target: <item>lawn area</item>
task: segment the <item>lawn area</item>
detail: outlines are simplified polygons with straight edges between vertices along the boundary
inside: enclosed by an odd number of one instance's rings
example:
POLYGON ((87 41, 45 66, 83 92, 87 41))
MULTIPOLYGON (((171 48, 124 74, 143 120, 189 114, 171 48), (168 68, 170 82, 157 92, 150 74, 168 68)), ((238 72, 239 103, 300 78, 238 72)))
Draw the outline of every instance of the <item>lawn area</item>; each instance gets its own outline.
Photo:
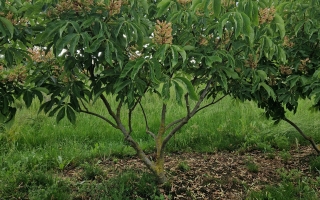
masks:
MULTIPOLYGON (((320 180, 319 176, 320 162, 310 144, 300 136, 296 130, 284 121, 275 126, 272 121, 266 119, 263 112, 252 102, 241 103, 230 98, 226 98, 195 116, 169 143, 167 147, 166 165, 169 181, 158 188, 155 181, 144 165, 136 158, 134 150, 124 142, 122 134, 99 119, 83 114, 78 114, 76 126, 63 119, 58 125, 53 117, 48 117, 42 113, 38 113, 39 104, 35 103, 27 110, 22 103, 14 121, 0 127, 0 199, 207 199, 319 199, 320 180)), ((312 136, 316 143, 320 143, 320 113, 313 113, 308 110, 311 105, 310 101, 302 100, 296 115, 288 114, 288 118, 296 123, 308 136, 312 136)), ((133 127, 137 130, 131 134, 152 158, 154 150, 152 139, 146 132, 142 114, 138 109, 134 115, 133 127)), ((147 113, 152 113, 148 116, 150 129, 156 132, 159 122, 161 104, 155 96, 147 96, 144 100, 147 113)), ((168 102, 168 121, 172 121, 184 113, 184 109, 173 102, 168 102)), ((102 106, 97 103, 92 108, 97 112, 103 114, 102 106)))

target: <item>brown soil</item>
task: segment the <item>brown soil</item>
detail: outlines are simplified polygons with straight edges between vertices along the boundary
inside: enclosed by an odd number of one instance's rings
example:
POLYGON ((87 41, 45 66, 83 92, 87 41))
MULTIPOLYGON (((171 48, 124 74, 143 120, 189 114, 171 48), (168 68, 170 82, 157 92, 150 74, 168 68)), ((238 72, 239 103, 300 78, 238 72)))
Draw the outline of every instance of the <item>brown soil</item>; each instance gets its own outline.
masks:
MULTIPOLYGON (((161 188, 161 192, 166 196, 170 196, 176 199, 221 199, 232 200, 243 199, 248 195, 248 191, 263 189, 267 185, 275 185, 280 182, 279 169, 283 169, 290 170, 295 169, 300 171, 302 176, 313 177, 315 176, 310 169, 309 159, 316 154, 313 149, 309 147, 300 147, 299 151, 295 150, 290 150, 291 158, 285 159, 279 151, 272 154, 263 153, 259 151, 248 152, 241 154, 238 152, 199 153, 175 153, 166 156, 165 168, 169 179, 170 184, 165 185, 161 188)), ((100 164, 107 172, 109 178, 116 176, 123 171, 129 169, 147 171, 146 167, 136 158, 124 158, 116 161, 109 159, 104 160, 100 164)), ((64 175, 70 176, 77 174, 74 170, 66 171, 64 175)))

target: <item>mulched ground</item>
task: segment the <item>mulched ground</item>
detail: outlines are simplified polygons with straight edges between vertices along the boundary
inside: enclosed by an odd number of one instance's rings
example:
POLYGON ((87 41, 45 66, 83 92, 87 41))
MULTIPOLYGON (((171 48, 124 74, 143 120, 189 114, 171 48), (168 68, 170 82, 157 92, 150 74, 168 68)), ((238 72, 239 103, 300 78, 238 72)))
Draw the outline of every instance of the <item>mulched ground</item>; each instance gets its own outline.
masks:
MULTIPOLYGON (((309 163, 310 158, 316 154, 311 147, 300 147, 299 151, 295 150, 290 150, 291 158, 285 160, 279 151, 272 154, 268 154, 257 151, 247 152, 243 154, 236 152, 200 153, 176 153, 166 156, 165 168, 171 185, 162 188, 163 195, 170 195, 175 199, 222 199, 231 200, 244 199, 247 195, 248 189, 253 190, 261 190, 267 185, 272 185, 280 182, 278 170, 282 168, 289 170, 296 169, 302 172, 303 176, 313 177, 309 163)), ((103 168, 108 171, 108 177, 113 177, 125 170, 132 169, 136 170, 139 169, 146 170, 146 168, 138 158, 124 158, 116 161, 107 159, 99 163, 103 168)), ((71 176, 78 173, 70 171, 65 173, 71 176)))

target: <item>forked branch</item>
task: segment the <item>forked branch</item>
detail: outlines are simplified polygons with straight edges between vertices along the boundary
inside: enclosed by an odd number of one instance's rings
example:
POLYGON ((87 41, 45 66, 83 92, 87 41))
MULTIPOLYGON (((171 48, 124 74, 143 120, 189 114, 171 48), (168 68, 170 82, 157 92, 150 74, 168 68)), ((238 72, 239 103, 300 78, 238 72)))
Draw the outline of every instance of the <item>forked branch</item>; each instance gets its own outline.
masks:
POLYGON ((170 126, 176 125, 164 139, 162 145, 163 150, 164 148, 173 135, 179 130, 186 124, 187 124, 190 118, 191 118, 197 113, 200 106, 204 99, 208 93, 209 88, 212 82, 212 79, 210 79, 207 83, 206 87, 205 88, 202 92, 198 101, 190 113, 187 113, 187 115, 185 117, 175 121, 168 125, 167 127, 172 127, 170 126))

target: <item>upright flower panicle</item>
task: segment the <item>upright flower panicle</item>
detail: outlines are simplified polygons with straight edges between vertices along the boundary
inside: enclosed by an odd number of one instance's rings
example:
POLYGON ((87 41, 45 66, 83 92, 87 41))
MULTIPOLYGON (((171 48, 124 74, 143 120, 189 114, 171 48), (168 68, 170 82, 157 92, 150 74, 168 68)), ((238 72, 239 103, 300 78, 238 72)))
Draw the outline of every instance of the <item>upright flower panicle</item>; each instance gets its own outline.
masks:
POLYGON ((155 26, 154 35, 154 42, 158 44, 172 44, 173 37, 172 36, 172 24, 170 22, 168 23, 164 21, 165 22, 159 22, 161 21, 157 20, 157 25, 155 26))
POLYGON ((276 8, 275 10, 274 6, 271 6, 269 9, 268 7, 263 9, 261 7, 259 10, 259 24, 270 23, 274 18, 276 12, 276 8))

